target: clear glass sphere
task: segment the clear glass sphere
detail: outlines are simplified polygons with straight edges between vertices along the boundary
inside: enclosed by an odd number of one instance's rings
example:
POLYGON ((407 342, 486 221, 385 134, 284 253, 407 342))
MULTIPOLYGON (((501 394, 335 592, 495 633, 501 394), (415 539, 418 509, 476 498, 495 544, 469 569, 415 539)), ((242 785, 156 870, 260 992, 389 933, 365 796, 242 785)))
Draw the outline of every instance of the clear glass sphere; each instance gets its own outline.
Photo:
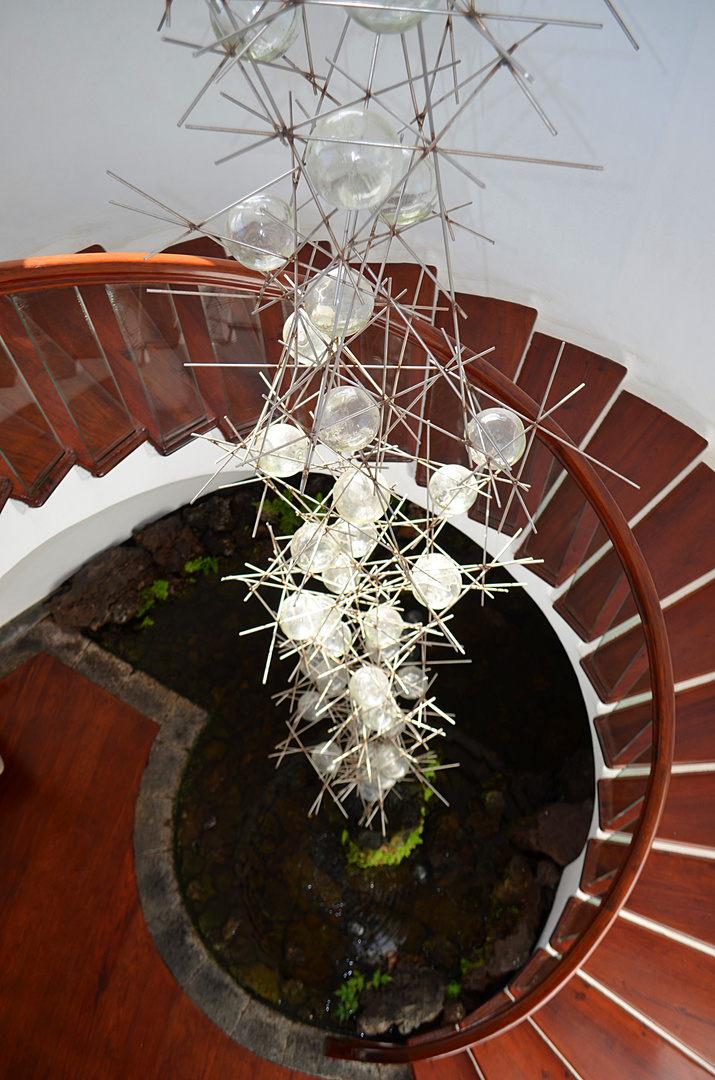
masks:
POLYGON ((320 633, 316 639, 321 649, 328 657, 335 658, 343 658, 348 651, 352 642, 352 634, 347 624, 342 619, 334 626, 329 626, 329 632, 324 634, 320 633))
POLYGON ((384 797, 395 785, 396 781, 383 778, 378 776, 376 772, 372 771, 372 778, 368 777, 366 770, 358 780, 357 789, 359 794, 365 803, 369 804, 377 800, 380 796, 384 797))
POLYGON ((327 340, 313 326, 304 310, 301 308, 289 316, 284 325, 282 335, 283 343, 287 346, 289 355, 299 364, 306 366, 319 366, 324 363, 330 352, 327 340))
POLYGON ((348 337, 361 332, 369 323, 374 307, 374 291, 368 282, 354 271, 341 265, 320 276, 305 294, 304 305, 307 316, 315 328, 329 339, 348 337))
POLYGON ((368 755, 372 771, 378 775, 383 783, 387 780, 397 781, 403 778, 409 770, 409 764, 407 759, 394 744, 387 743, 372 743, 368 748, 368 755))
MULTIPOLYGON (((429 216, 437 200, 437 192, 436 175, 431 159, 427 157, 418 162, 397 190, 387 198, 381 210, 381 217, 391 225, 402 227, 418 223, 429 216)), ((403 147, 402 170, 406 174, 417 157, 413 151, 403 147)))
POLYGON ((317 433, 320 439, 336 452, 347 454, 365 448, 375 437, 380 427, 380 412, 372 396, 360 386, 340 386, 329 391, 325 396, 317 423, 317 433))
POLYGON ((400 643, 397 643, 383 647, 379 647, 369 642, 365 642, 365 652, 371 662, 378 664, 395 656, 400 649, 400 643))
POLYGON ((333 564, 340 553, 341 549, 331 535, 327 532, 323 523, 307 522, 298 528, 291 539, 289 547, 291 555, 299 568, 307 573, 317 574, 333 564))
POLYGON ((278 622, 281 630, 290 640, 305 641, 316 638, 321 632, 325 637, 333 630, 340 620, 340 615, 331 597, 307 590, 303 590, 285 597, 281 604, 278 615, 278 622))
POLYGON ((344 552, 339 550, 329 566, 325 568, 321 575, 322 580, 328 589, 335 593, 353 592, 359 587, 360 572, 353 559, 344 552))
POLYGON ((444 517, 452 517, 468 511, 476 500, 479 493, 479 485, 472 471, 458 464, 448 464, 437 469, 431 477, 428 486, 429 496, 436 513, 444 517))
POLYGON ((299 696, 296 705, 296 716, 311 722, 317 721, 319 717, 318 709, 320 708, 320 694, 316 691, 306 691, 299 696))
POLYGON ((256 465, 260 470, 274 477, 287 477, 301 471, 304 467, 310 447, 310 441, 299 428, 292 424, 278 422, 271 424, 255 436, 253 446, 261 452, 256 465))
POLYGON ((225 10, 217 11, 212 9, 210 17, 215 36, 219 39, 232 35, 225 44, 240 49, 248 45, 248 54, 255 60, 270 61, 283 54, 296 38, 299 28, 297 7, 284 9, 279 0, 268 0, 262 3, 258 0, 228 0, 229 13, 225 10))
POLYGON ((346 520, 340 520, 330 527, 330 534, 340 548, 355 559, 358 560, 371 554, 378 542, 378 532, 375 526, 371 524, 355 525, 346 520))
POLYGON ((300 667, 301 672, 311 679, 321 694, 328 698, 337 696, 343 693, 348 684, 348 670, 338 659, 326 656, 320 649, 314 649, 309 656, 301 660, 300 667))
POLYGON ((395 691, 399 696, 408 700, 415 700, 423 696, 426 692, 429 680, 425 671, 418 665, 404 665, 397 669, 395 676, 395 691))
POLYGON ((373 480, 359 469, 349 469, 340 476, 333 489, 333 505, 338 514, 347 521, 355 525, 361 526, 375 521, 382 517, 389 503, 389 495, 373 480))
POLYGON ((431 12, 439 7, 439 0, 410 0, 409 6, 402 0, 380 0, 380 8, 362 9, 358 7, 351 7, 346 9, 352 18, 362 26, 377 33, 393 34, 404 33, 425 19, 431 12), (393 9, 400 6, 425 9, 422 11, 398 11, 393 9))
POLYGON ((366 643, 376 649, 385 650, 398 643, 402 634, 405 624, 403 618, 395 608, 388 604, 378 604, 367 611, 363 617, 364 633, 366 643))
POLYGON ((373 209, 383 201, 399 178, 401 166, 401 148, 391 124, 381 114, 352 105, 320 119, 315 124, 306 154, 305 164, 310 180, 318 195, 332 206, 353 211, 373 209))
POLYGON ((385 736, 389 733, 394 736, 404 727, 404 714, 394 700, 388 699, 383 705, 370 709, 359 709, 359 717, 366 733, 374 733, 385 736))
POLYGON ((490 460, 494 468, 501 469, 513 465, 521 458, 526 448, 526 438, 522 421, 514 412, 502 407, 486 409, 468 422, 467 429, 470 456, 477 466, 483 466, 490 460))
POLYGON ((457 600, 462 586, 461 573, 457 564, 448 556, 438 553, 420 555, 414 564, 412 570, 412 593, 419 602, 434 610, 443 609, 457 600))
POLYGON ((295 246, 295 241, 290 208, 286 202, 277 196, 266 194, 260 194, 248 198, 232 207, 226 219, 226 231, 229 238, 225 245, 235 259, 245 266, 263 273, 269 273, 281 267, 292 253, 295 246))
POLYGON ((360 709, 372 709, 382 706, 390 697, 390 680, 386 671, 375 665, 363 665, 350 676, 348 689, 351 699, 360 709))
POLYGON ((323 777, 327 776, 335 772, 339 764, 338 759, 342 754, 335 742, 326 741, 318 744, 310 749, 310 760, 317 772, 323 777))

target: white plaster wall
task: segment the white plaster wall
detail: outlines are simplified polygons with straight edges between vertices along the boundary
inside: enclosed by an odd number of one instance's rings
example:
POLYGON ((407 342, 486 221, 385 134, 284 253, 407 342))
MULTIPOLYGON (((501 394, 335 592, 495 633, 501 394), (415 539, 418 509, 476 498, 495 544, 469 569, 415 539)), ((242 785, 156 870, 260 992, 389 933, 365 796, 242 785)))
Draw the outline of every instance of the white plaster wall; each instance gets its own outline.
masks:
MULTIPOLYGON (((618 0, 618 7, 642 44, 635 53, 600 0, 495 0, 492 8, 600 20, 601 31, 545 30, 518 54, 535 75, 534 90, 560 131, 553 140, 505 73, 494 82, 454 135, 459 144, 485 150, 602 163, 606 171, 594 173, 485 161, 474 166, 488 188, 479 194, 454 172, 448 180, 450 198, 474 198, 470 224, 497 239, 493 249, 461 233, 453 254, 461 286, 537 306, 541 328, 625 361, 641 393, 710 437, 715 415, 715 377, 712 364, 715 201, 710 193, 715 153, 715 6, 711 0, 618 0)), ((4 210, 0 258, 74 251, 96 241, 109 250, 142 250, 163 246, 177 237, 173 230, 108 204, 110 199, 139 203, 105 176, 108 167, 195 219, 231 203, 262 180, 283 170, 287 161, 281 151, 265 152, 260 160, 215 168, 212 160, 238 145, 234 136, 178 130, 175 123, 211 68, 211 60, 192 60, 188 50, 162 44, 155 32, 165 0, 73 0, 72 5, 41 1, 0 5, 0 76, 4 106, 0 113, 3 160, 0 188, 4 210)), ((202 0, 175 0, 171 34, 200 37, 204 11, 202 0)), ((311 8, 317 56, 332 51, 339 13, 320 13, 320 28, 311 8)), ((236 122, 236 109, 213 98, 197 110, 198 122, 236 122)), ((349 66, 359 69, 374 38, 360 30, 350 50, 349 66)), ((493 23, 494 32, 507 45, 523 31, 517 24, 493 23)), ((420 242, 425 256, 440 257, 428 227, 420 242)), ((241 93, 237 81, 226 89, 241 93)))

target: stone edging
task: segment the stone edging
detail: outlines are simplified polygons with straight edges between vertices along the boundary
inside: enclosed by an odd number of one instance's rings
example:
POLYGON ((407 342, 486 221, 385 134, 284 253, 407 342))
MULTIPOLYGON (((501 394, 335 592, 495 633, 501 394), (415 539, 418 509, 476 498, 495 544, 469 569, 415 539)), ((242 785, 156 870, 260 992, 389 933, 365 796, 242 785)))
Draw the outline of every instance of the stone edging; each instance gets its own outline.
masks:
POLYGON ((45 605, 39 603, 0 629, 0 679, 43 650, 155 721, 160 727, 145 768, 136 805, 134 831, 134 860, 137 889, 145 921, 158 951, 177 982, 204 1014, 239 1045, 270 1061, 324 1080, 413 1080, 410 1065, 379 1065, 329 1059, 323 1056, 324 1031, 292 1021, 250 996, 218 965, 195 932, 180 897, 172 859, 172 819, 174 799, 190 747, 207 718, 206 712, 74 631, 62 631, 48 615, 45 605))

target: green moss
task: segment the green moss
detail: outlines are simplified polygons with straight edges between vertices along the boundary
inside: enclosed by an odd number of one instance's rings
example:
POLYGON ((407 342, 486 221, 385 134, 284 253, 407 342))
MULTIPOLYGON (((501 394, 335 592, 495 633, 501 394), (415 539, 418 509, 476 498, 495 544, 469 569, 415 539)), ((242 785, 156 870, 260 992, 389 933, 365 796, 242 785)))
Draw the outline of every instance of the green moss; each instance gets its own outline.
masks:
POLYGON ((460 996, 462 989, 461 981, 453 980, 447 984, 446 991, 447 998, 454 1000, 460 996))
POLYGON ((393 981, 391 976, 377 968, 369 980, 359 971, 355 970, 352 974, 335 992, 335 997, 339 1000, 335 1011, 340 1022, 345 1022, 358 1011, 362 992, 366 986, 375 990, 393 981))
POLYGON ((200 556, 189 560, 184 564, 183 573, 189 575, 200 572, 207 576, 211 573, 218 573, 219 566, 217 556, 200 556))

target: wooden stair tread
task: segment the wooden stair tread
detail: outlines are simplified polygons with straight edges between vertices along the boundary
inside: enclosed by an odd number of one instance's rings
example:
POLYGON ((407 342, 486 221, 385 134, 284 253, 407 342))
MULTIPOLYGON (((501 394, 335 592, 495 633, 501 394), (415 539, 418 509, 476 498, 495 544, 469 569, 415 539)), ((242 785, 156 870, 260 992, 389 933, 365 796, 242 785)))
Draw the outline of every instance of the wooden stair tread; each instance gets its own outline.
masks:
MULTIPOLYGON (((604 470, 597 470, 628 520, 636 513, 699 454, 707 444, 699 435, 664 412, 624 390, 618 397, 586 447, 589 454, 639 485, 637 489, 604 470)), ((552 583, 558 585, 576 570, 582 559, 596 551, 606 539, 604 531, 574 482, 567 477, 538 521, 538 532, 530 535, 523 547, 523 553, 546 561, 536 572, 552 583), (572 523, 572 529, 566 528, 566 523, 572 523)))
MULTIPOLYGON (((674 679, 676 683, 715 671, 715 620, 711 617, 715 606, 715 582, 710 582, 667 608, 664 613, 673 664, 674 679)), ((620 636, 599 647, 582 660, 582 665, 603 701, 616 701, 628 694, 636 694, 650 689, 642 630, 639 624, 620 636)))
MULTIPOLYGON (((658 838, 679 843, 715 848, 715 773, 673 774, 671 778, 663 814, 658 829, 658 838)), ((624 776, 600 781, 602 796, 599 801, 602 828, 631 832, 638 812, 628 811, 645 791, 644 778, 624 776)))
MULTIPOLYGON (((471 1059, 466 1051, 446 1057, 417 1061, 412 1064, 413 1074, 416 1080, 478 1080, 478 1075, 471 1059)), ((390 1066, 383 1066, 386 1073, 390 1066)))
POLYGON ((627 909, 680 932, 715 946, 715 858, 703 859, 652 849, 636 885, 627 902, 627 909))
POLYGON ((542 1080, 578 1080, 553 1051, 537 1029, 528 1020, 502 1035, 474 1046, 472 1052, 486 1080, 524 1080, 528 1077, 538 1077, 542 1080))
MULTIPOLYGON (((652 574, 659 597, 664 598, 713 569, 714 557, 712 539, 715 528, 715 472, 701 463, 635 527, 634 534, 652 574), (685 545, 682 540, 687 534, 688 541, 685 545)), ((623 574, 620 562, 611 548, 589 572, 579 578, 554 606, 587 641, 605 632, 610 626, 624 621, 636 613, 633 597, 623 574)))
POLYGON ((132 838, 135 799, 144 765, 158 727, 151 721, 48 655, 40 654, 0 683, 0 739, 6 766, 0 785, 0 862, 0 947, 4 959, 0 973, 0 1042, 3 1047, 3 1076, 34 1080, 50 1076, 86 1080, 214 1080, 288 1080, 298 1074, 261 1060, 232 1042, 194 1006, 166 969, 149 935, 139 905, 133 869, 132 838))
POLYGON ((602 943, 585 965, 585 970, 619 996, 710 1062, 715 1062, 715 958, 619 918, 602 943))
POLYGON ((703 1080, 710 1074, 587 982, 576 976, 553 998, 536 1013, 534 1019, 537 1026, 558 1048, 582 1080, 703 1080))
MULTIPOLYGON (((466 313, 467 319, 459 319, 461 343, 473 354, 494 346, 494 352, 488 354, 486 360, 509 378, 513 378, 529 342, 537 314, 535 309, 516 303, 495 298, 462 293, 457 293, 457 301, 466 313)), ((453 321, 451 312, 441 311, 436 314, 435 325, 446 330, 449 335, 453 335, 453 321)), ((483 408, 491 407, 492 402, 484 402, 483 408)))

